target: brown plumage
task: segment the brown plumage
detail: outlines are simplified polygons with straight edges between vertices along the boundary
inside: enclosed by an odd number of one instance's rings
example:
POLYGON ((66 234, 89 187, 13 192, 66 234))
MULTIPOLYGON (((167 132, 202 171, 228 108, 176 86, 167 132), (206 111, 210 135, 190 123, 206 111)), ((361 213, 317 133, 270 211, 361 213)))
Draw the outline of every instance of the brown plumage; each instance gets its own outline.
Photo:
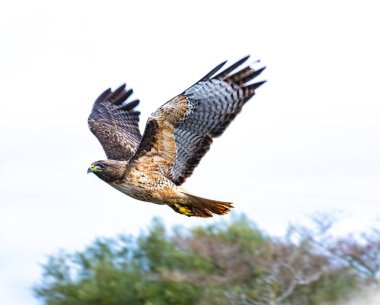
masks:
POLYGON ((109 160, 95 161, 88 170, 118 190, 136 199, 161 204, 167 204, 176 212, 189 216, 210 217, 214 214, 222 215, 228 213, 232 207, 231 203, 206 199, 190 194, 180 186, 191 174, 202 158, 209 149, 214 137, 220 136, 246 103, 255 94, 255 90, 265 82, 248 83, 262 72, 264 68, 256 70, 249 65, 237 70, 249 57, 248 56, 215 75, 225 63, 220 64, 195 84, 163 105, 149 117, 142 138, 138 126, 140 113, 135 110, 139 100, 127 101, 132 94, 131 88, 127 92, 124 85, 114 91, 106 90, 95 102, 88 120, 90 129, 101 143, 109 160))

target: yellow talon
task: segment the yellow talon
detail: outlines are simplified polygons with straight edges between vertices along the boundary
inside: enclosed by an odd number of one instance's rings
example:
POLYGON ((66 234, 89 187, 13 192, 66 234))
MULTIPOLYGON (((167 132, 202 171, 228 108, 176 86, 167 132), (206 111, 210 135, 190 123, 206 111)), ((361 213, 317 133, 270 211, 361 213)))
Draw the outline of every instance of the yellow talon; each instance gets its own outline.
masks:
POLYGON ((187 216, 194 216, 194 214, 189 207, 185 206, 181 206, 180 204, 174 204, 175 207, 178 212, 187 216))
POLYGON ((179 208, 179 212, 185 215, 189 216, 193 216, 193 215, 192 211, 187 207, 183 206, 179 208))

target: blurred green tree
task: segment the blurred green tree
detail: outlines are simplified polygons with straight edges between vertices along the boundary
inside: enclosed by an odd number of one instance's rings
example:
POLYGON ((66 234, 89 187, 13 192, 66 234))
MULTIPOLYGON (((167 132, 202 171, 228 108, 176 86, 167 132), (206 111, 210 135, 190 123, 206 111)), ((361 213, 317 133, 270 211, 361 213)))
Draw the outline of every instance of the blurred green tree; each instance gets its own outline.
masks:
POLYGON ((244 216, 234 218, 229 222, 222 221, 216 224, 190 229, 178 228, 168 231, 160 220, 155 219, 148 230, 136 237, 123 235, 112 238, 100 238, 96 240, 83 251, 71 254, 63 252, 50 256, 43 268, 42 280, 34 288, 36 296, 46 305, 169 305, 246 305, 250 304, 271 305, 287 304, 298 305, 314 305, 336 300, 345 295, 361 284, 376 280, 374 276, 378 271, 372 263, 370 272, 363 272, 368 270, 368 263, 358 267, 361 258, 356 255, 367 255, 369 249, 373 257, 380 253, 380 235, 376 238, 371 235, 371 243, 378 246, 368 249, 368 244, 350 238, 334 240, 327 234, 327 230, 311 231, 310 229, 293 227, 286 238, 276 238, 268 236, 251 221, 244 216), (351 262, 356 257, 355 264, 351 262))

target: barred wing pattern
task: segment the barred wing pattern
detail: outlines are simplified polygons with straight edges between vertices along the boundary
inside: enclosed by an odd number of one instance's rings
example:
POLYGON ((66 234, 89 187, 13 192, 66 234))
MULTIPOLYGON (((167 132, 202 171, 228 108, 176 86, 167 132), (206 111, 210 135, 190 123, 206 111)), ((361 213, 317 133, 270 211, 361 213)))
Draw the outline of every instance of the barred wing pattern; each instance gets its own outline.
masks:
POLYGON ((264 69, 255 70, 251 67, 247 66, 233 73, 235 69, 242 65, 249 57, 247 56, 213 77, 212 77, 225 63, 219 65, 194 85, 176 97, 169 101, 152 114, 148 120, 146 128, 141 144, 132 160, 138 165, 149 167, 149 170, 157 171, 169 178, 177 185, 181 185, 191 174, 202 158, 209 149, 214 137, 220 136, 231 122, 241 110, 244 104, 254 95, 255 89, 265 82, 246 84, 260 74, 264 69))
POLYGON ((114 91, 108 89, 100 95, 94 104, 88 120, 89 127, 91 131, 99 140, 106 154, 108 159, 117 160, 129 160, 133 155, 137 149, 141 140, 141 136, 138 125, 140 112, 135 109, 139 103, 139 99, 128 102, 128 98, 132 95, 133 89, 126 91, 126 85, 125 84, 114 91))

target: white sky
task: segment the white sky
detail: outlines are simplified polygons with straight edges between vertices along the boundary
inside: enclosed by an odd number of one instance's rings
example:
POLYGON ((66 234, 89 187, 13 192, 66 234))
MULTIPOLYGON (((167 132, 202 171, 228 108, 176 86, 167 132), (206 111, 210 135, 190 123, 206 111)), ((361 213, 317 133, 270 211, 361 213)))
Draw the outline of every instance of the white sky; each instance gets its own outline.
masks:
POLYGON ((145 127, 146 117, 163 103, 184 90, 225 59, 234 61, 249 53, 268 67, 262 77, 268 80, 222 137, 215 141, 212 148, 184 186, 191 192, 206 197, 235 202, 236 212, 244 212, 271 234, 283 234, 288 223, 302 221, 307 213, 342 211, 348 219, 340 225, 340 232, 367 229, 374 218, 380 217, 380 98, 379 87, 380 55, 379 36, 380 22, 376 1, 190 1, 186 3, 179 1, 20 1, 0 2, 0 91, 0 299, 2 304, 22 305, 37 304, 29 289, 40 277, 40 263, 50 254, 61 248, 72 250, 81 249, 97 236, 112 236, 119 232, 136 233, 145 228, 154 216, 162 217, 169 225, 181 223, 187 226, 216 221, 221 218, 206 220, 182 217, 169 208, 136 201, 112 189, 93 175, 85 175, 92 161, 105 158, 101 146, 87 128, 87 117, 95 98, 108 87, 115 88, 125 82, 135 90, 135 96, 141 100, 141 128, 145 127))

